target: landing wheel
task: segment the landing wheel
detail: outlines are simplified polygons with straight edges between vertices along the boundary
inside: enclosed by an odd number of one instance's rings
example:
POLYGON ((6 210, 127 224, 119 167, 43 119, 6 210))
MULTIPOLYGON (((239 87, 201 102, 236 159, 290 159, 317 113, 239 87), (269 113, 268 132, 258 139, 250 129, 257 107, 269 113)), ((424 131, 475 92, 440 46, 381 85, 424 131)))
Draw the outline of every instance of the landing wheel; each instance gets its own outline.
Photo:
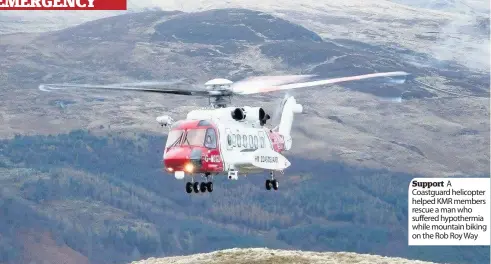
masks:
POLYGON ((187 182, 186 185, 186 191, 188 194, 192 192, 193 190, 193 184, 191 182, 187 182))
POLYGON ((213 183, 212 182, 208 182, 206 185, 206 187, 208 191, 209 192, 213 192, 213 183))
POLYGON ((272 186, 274 190, 278 190, 279 186, 279 184, 277 180, 273 180, 272 182, 272 186))
POLYGON ((200 189, 199 190, 200 185, 199 187, 199 182, 194 182, 193 187, 193 189, 195 193, 199 193, 200 189))
POLYGON ((267 181, 266 179, 265 186, 267 190, 271 190, 272 184, 271 180, 268 179, 267 181))
POLYGON ((200 191, 203 193, 207 191, 207 184, 204 182, 203 181, 200 185, 200 191))

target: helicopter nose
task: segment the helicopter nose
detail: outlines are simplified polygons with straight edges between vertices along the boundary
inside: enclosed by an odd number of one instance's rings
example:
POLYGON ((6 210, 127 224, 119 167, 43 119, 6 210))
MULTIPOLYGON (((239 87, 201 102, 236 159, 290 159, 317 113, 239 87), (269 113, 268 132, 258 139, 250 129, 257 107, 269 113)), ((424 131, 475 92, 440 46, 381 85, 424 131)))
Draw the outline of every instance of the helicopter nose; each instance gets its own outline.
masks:
POLYGON ((192 173, 198 171, 201 165, 201 150, 197 149, 185 148, 178 147, 169 150, 166 154, 164 160, 164 166, 168 172, 183 171, 188 173, 192 173))
POLYGON ((164 165, 169 172, 177 171, 181 171, 184 170, 185 165, 189 163, 190 150, 189 149, 181 148, 171 148, 173 149, 169 149, 165 155, 164 160, 164 165))

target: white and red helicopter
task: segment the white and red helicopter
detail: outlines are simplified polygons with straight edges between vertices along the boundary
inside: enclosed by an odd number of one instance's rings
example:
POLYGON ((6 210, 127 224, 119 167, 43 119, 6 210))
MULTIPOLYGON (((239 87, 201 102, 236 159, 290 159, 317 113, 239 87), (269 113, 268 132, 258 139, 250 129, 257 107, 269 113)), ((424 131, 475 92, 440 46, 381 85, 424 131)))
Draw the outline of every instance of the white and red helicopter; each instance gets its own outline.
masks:
POLYGON ((233 95, 246 95, 309 87, 376 78, 388 78, 399 83, 403 83, 409 74, 401 71, 376 73, 321 80, 312 80, 317 76, 311 75, 264 76, 252 77, 236 82, 225 79, 214 79, 204 83, 205 89, 174 89, 162 88, 170 83, 146 83, 99 85, 75 84, 43 84, 39 86, 39 90, 46 91, 74 88, 120 90, 175 94, 182 95, 208 96, 210 104, 209 109, 193 110, 188 113, 186 119, 175 121, 169 116, 160 116, 155 119, 162 126, 170 127, 163 154, 162 161, 166 171, 174 175, 176 179, 182 180, 187 176, 192 179, 186 183, 186 193, 213 192, 213 177, 222 174, 228 175, 228 179, 237 180, 240 176, 269 170, 269 177, 265 182, 265 189, 270 190, 278 190, 279 183, 275 176, 275 172, 282 172, 291 165, 283 153, 292 148, 292 139, 291 132, 294 115, 304 112, 302 105, 297 103, 293 96, 285 96, 280 107, 281 114, 279 123, 274 129, 265 125, 271 117, 260 107, 243 106, 239 107, 228 107, 227 104, 233 95), (206 181, 200 182, 194 180, 197 175, 205 176, 206 181))

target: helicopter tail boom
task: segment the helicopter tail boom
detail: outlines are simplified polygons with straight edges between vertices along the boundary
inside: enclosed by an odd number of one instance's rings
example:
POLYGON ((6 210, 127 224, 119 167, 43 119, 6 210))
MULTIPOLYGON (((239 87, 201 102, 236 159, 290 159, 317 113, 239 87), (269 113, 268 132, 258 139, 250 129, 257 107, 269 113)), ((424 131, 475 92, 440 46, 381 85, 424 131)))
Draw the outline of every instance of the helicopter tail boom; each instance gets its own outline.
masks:
POLYGON ((291 130, 293 123, 294 118, 294 114, 298 114, 303 112, 303 106, 300 104, 298 104, 293 96, 289 96, 284 99, 281 104, 282 111, 281 116, 280 122, 278 128, 278 133, 282 135, 284 139, 285 145, 285 150, 291 149, 292 143, 291 130))

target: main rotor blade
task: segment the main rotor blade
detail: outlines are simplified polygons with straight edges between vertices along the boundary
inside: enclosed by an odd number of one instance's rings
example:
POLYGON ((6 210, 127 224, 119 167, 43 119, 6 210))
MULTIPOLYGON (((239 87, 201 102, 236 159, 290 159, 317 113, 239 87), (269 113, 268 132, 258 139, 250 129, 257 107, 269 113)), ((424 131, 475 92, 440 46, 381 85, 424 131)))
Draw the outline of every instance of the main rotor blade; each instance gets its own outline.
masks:
POLYGON ((406 77, 411 74, 401 71, 395 72, 388 72, 376 73, 344 77, 312 81, 308 82, 294 83, 275 85, 269 85, 264 83, 258 82, 252 82, 250 83, 244 82, 239 86, 232 86, 234 93, 244 95, 251 94, 264 93, 283 90, 287 90, 301 88, 305 88, 323 85, 340 83, 344 82, 355 81, 366 79, 370 79, 383 77, 388 78, 394 78, 399 81, 403 78, 402 82, 404 82, 406 77))
POLYGON ((236 82, 232 84, 231 89, 234 93, 243 94, 249 94, 245 91, 251 91, 252 93, 256 93, 254 90, 255 87, 274 87, 290 83, 302 81, 315 77, 315 75, 292 75, 274 76, 252 76, 236 82))
POLYGON ((147 87, 150 86, 162 86, 163 83, 155 82, 143 82, 141 83, 102 85, 78 84, 42 84, 38 86, 39 90, 48 92, 58 90, 73 90, 77 89, 100 90, 119 90, 124 91, 147 92, 162 93, 184 95, 208 95, 208 92, 204 90, 180 89, 174 89, 154 87, 147 87))

